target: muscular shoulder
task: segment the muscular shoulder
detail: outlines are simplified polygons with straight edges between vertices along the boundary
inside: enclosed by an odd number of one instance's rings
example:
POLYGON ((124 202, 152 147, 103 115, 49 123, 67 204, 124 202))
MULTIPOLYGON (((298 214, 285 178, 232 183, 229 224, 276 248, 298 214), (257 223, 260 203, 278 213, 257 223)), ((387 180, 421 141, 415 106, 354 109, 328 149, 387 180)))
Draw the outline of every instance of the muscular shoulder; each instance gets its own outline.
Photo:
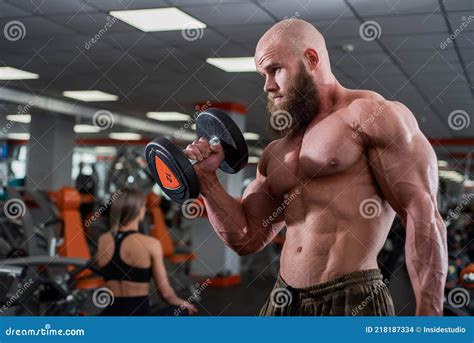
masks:
POLYGON ((382 98, 360 99, 353 104, 355 114, 352 123, 354 132, 353 136, 359 137, 367 143, 378 145, 384 145, 384 143, 409 141, 416 135, 421 134, 418 125, 414 116, 410 110, 406 106, 399 102, 386 100, 382 98))
POLYGON ((269 158, 272 156, 274 149, 278 147, 279 144, 281 144, 282 139, 278 139, 269 143, 265 148, 261 155, 260 160, 258 164, 258 173, 262 175, 266 176, 266 171, 269 158))

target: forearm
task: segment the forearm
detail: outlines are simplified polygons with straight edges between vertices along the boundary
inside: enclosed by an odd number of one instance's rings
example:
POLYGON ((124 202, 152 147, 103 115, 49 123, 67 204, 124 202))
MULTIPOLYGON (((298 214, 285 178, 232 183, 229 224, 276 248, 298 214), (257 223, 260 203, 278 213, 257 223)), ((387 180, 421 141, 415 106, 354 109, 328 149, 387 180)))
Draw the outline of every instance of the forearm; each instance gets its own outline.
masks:
POLYGON ((228 246, 240 255, 251 253, 265 245, 268 236, 265 231, 259 225, 255 225, 248 217, 243 204, 233 197, 228 194, 220 183, 215 173, 214 176, 200 179, 201 194, 203 196, 209 221, 217 234, 224 242, 228 246))
POLYGON ((407 238, 406 243, 406 262, 416 299, 416 315, 443 315, 443 298, 448 265, 446 235, 446 228, 437 211, 431 220, 426 220, 416 221, 413 217, 409 216, 406 221, 407 238))

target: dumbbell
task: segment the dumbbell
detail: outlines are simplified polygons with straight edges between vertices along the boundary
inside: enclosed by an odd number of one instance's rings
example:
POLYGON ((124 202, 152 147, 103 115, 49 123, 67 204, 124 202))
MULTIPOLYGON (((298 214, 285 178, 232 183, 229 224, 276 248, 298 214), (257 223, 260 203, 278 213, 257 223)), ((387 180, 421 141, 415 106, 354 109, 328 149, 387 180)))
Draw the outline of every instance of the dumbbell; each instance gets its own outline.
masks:
MULTIPOLYGON (((146 146, 145 153, 148 166, 154 179, 166 195, 172 200, 179 203, 184 203, 186 200, 198 198, 200 191, 198 178, 194 170, 193 165, 199 161, 189 160, 182 150, 168 139, 164 137, 158 137, 151 142, 146 146)), ((219 169, 227 173, 236 173, 245 167, 248 161, 248 148, 242 133, 240 129, 234 121, 224 112, 215 108, 211 108, 200 113, 196 119, 196 130, 198 138, 205 138, 212 145, 221 144, 225 155, 224 159, 219 166, 219 169)))

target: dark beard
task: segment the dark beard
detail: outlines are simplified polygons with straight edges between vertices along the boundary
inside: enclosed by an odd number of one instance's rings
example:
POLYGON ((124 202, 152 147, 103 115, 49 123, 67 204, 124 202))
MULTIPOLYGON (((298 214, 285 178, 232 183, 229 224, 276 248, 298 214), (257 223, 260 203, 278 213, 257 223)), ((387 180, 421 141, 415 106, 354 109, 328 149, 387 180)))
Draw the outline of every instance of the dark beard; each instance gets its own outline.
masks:
POLYGON ((280 137, 287 136, 291 138, 307 127, 313 118, 319 113, 320 107, 320 102, 316 84, 309 73, 305 69, 304 64, 300 61, 300 68, 295 80, 291 83, 287 94, 284 94, 285 100, 276 106, 273 99, 268 98, 267 109, 269 113, 269 128, 270 132, 280 137))

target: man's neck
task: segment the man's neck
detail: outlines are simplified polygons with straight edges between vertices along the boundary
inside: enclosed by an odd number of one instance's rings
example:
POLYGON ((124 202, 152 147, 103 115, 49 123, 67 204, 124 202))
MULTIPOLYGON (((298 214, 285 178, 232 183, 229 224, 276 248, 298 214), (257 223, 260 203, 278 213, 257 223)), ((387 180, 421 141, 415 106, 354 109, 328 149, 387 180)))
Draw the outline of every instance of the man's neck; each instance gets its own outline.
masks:
POLYGON ((325 83, 317 83, 320 105, 320 114, 330 114, 340 101, 341 97, 344 92, 344 87, 342 87, 335 77, 331 74, 330 76, 325 78, 325 83))

